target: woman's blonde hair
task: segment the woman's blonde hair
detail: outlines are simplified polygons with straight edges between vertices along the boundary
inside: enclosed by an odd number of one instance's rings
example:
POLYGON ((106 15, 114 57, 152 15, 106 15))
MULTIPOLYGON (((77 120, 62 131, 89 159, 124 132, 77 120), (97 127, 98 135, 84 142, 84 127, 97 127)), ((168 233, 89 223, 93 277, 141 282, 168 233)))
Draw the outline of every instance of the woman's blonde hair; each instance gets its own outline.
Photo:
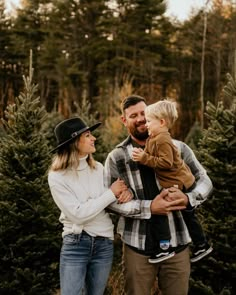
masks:
POLYGON ((164 99, 153 104, 149 105, 145 108, 145 116, 148 117, 148 116, 157 119, 165 119, 166 123, 168 128, 171 128, 177 119, 178 118, 178 114, 177 109, 176 102, 166 99, 164 99))
MULTIPOLYGON (((59 149, 58 150, 54 157, 53 157, 51 166, 49 170, 55 171, 62 170, 69 168, 76 169, 79 165, 79 159, 78 154, 79 150, 78 146, 79 138, 81 137, 77 137, 77 138, 68 144, 64 146, 59 149)), ((91 169, 95 169, 96 165, 96 161, 93 159, 92 154, 89 154, 87 160, 88 164, 91 169)))

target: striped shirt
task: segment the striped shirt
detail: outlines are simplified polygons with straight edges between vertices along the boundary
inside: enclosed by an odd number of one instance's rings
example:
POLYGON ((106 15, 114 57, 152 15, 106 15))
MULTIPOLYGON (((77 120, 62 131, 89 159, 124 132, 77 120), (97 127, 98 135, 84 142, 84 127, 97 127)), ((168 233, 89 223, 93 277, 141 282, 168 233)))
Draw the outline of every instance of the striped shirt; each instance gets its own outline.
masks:
MULTIPOLYGON (((123 179, 128 187, 131 189, 134 195, 134 199, 128 203, 120 204, 116 202, 112 203, 108 208, 112 211, 120 215, 117 231, 121 236, 122 241, 126 244, 141 250, 145 250, 146 228, 146 221, 151 218, 151 213, 150 208, 152 200, 146 200, 141 179, 138 163, 133 161, 131 157, 133 147, 130 135, 126 140, 116 146, 114 150, 109 153, 105 163, 105 184, 108 188, 117 178, 123 179)), ((192 191, 187 193, 190 205, 196 207, 205 201, 212 191, 212 183, 207 175, 205 170, 196 158, 192 150, 184 143, 180 141, 172 140, 179 150, 183 159, 190 168, 196 179, 196 185, 192 191)), ((171 236, 171 243, 172 247, 176 247, 184 245, 192 242, 180 211, 175 211, 168 214, 169 224, 171 236)), ((157 184, 160 188, 158 181, 157 184)))

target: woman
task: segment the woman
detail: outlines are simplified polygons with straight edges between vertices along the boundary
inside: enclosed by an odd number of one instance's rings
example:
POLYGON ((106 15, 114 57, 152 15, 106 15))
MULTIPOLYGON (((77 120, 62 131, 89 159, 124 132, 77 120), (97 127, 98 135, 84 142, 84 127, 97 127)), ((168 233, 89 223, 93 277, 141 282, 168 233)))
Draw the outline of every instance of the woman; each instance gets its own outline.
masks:
POLYGON ((111 268, 113 255, 113 225, 109 215, 105 210, 108 205, 116 201, 123 202, 130 200, 131 195, 123 181, 118 179, 113 183, 109 189, 105 189, 103 182, 103 167, 101 163, 95 161, 91 154, 95 152, 95 137, 90 133, 102 123, 98 123, 89 127, 79 118, 73 118, 63 121, 56 126, 55 133, 58 145, 53 151, 57 151, 49 171, 48 180, 52 196, 57 206, 61 209, 60 221, 63 225, 63 243, 60 258, 60 273, 61 295, 81 295, 84 288, 89 295, 103 295, 111 268))

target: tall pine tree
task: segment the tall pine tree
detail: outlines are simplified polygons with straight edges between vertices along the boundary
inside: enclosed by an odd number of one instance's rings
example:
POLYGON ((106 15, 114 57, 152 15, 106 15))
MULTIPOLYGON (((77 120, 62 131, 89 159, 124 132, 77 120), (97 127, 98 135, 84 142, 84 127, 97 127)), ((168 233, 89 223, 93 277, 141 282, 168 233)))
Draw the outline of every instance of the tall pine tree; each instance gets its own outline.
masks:
POLYGON ((6 128, 7 135, 1 140, 0 159, 0 252, 0 292, 2 295, 49 294, 58 286, 58 263, 60 239, 57 220, 58 213, 51 198, 47 182, 47 171, 49 164, 49 155, 47 143, 45 136, 41 131, 41 127, 46 118, 46 112, 44 108, 40 106, 40 100, 36 94, 38 90, 36 85, 32 82, 33 71, 32 66, 32 54, 30 58, 29 77, 23 77, 25 88, 16 100, 15 105, 9 105, 6 111, 6 120, 4 124, 6 128))
POLYGON ((236 192, 236 83, 230 75, 228 75, 228 82, 223 90, 228 106, 226 108, 222 100, 215 107, 212 103, 208 102, 206 110, 209 121, 209 127, 204 133, 199 148, 200 161, 206 168, 214 186, 214 192, 212 197, 204 204, 202 212, 204 219, 204 223, 209 236, 213 243, 214 250, 211 256, 195 265, 192 277, 197 280, 193 285, 190 294, 215 294, 224 295, 236 294, 235 286, 236 270, 236 266, 235 262, 236 254, 235 246, 236 242, 236 204, 234 199, 236 192))

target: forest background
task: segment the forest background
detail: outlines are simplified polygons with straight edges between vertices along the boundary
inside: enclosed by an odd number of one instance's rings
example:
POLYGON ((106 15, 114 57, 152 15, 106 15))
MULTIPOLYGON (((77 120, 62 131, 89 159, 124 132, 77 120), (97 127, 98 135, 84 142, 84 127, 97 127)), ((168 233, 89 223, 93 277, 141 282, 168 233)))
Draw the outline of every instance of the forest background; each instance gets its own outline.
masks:
MULTIPOLYGON (((190 294, 233 294, 236 274, 235 256, 235 210, 235 137, 236 15, 235 1, 210 0, 210 7, 197 11, 184 22, 179 22, 164 15, 166 8, 165 0, 119 0, 115 1, 93 0, 37 0, 23 1, 15 16, 5 15, 4 1, 0 0, 0 116, 4 123, 1 127, 0 176, 0 214, 1 218, 0 237, 1 243, 0 252, 0 294, 52 294, 58 287, 58 253, 61 241, 57 210, 51 200, 46 180, 46 173, 50 160, 48 150, 54 145, 53 128, 63 118, 80 115, 89 123, 99 120, 103 122, 102 131, 98 135, 96 159, 103 162, 107 154, 127 134, 121 125, 119 106, 121 99, 132 93, 144 96, 149 104, 167 97, 178 101, 179 119, 171 133, 176 138, 188 142, 206 168, 214 184, 215 193, 199 212, 209 236, 214 243, 215 254, 192 268, 190 294), (34 53, 29 60, 29 51, 34 53)), ((121 244, 117 239, 114 268, 110 278, 106 294, 122 294, 121 244)))

